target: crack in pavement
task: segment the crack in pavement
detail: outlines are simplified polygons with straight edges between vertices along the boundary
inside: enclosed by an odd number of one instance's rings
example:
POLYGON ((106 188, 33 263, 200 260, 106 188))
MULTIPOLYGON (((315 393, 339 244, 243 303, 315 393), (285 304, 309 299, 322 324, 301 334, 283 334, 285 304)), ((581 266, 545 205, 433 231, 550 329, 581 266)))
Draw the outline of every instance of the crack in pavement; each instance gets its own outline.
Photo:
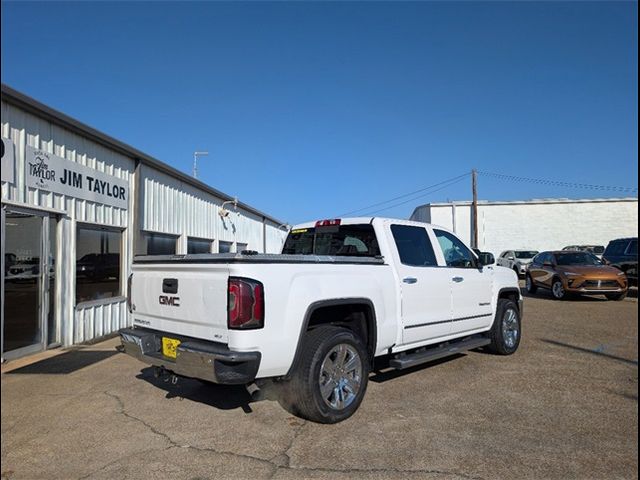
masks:
MULTIPOLYGON (((303 428, 307 425, 307 421, 303 420, 302 424, 298 425, 290 441, 283 451, 284 452, 274 455, 269 461, 278 467, 290 468, 290 461, 291 459, 289 453, 294 443, 299 436, 302 432, 303 428)), ((277 473, 277 468, 273 473, 273 474, 270 478, 277 473)))
POLYGON ((158 450, 167 450, 174 447, 171 446, 161 448, 154 448, 146 450, 134 452, 130 454, 112 461, 93 471, 78 478, 78 480, 84 480, 107 469, 109 467, 113 465, 124 461, 137 455, 142 454, 149 453, 158 450))
MULTIPOLYGON (((318 472, 342 474, 355 473, 371 473, 420 474, 432 474, 448 476, 468 480, 484 480, 483 477, 456 472, 433 469, 372 468, 368 469, 358 468, 336 468, 291 466, 289 452, 300 435, 308 422, 304 421, 296 430, 290 441, 282 452, 268 459, 255 456, 222 450, 209 447, 201 447, 190 445, 181 445, 165 433, 157 429, 142 419, 131 414, 126 411, 124 401, 117 395, 107 391, 102 392, 116 401, 118 406, 117 413, 141 424, 154 434, 159 436, 166 440, 170 445, 162 450, 175 448, 195 450, 201 452, 206 452, 254 461, 269 467, 272 471, 268 478, 273 478, 281 470, 289 470, 301 472, 318 472), (276 461, 283 458, 285 461, 276 461)), ((143 453, 160 450, 156 448, 141 452, 137 452, 131 455, 106 464, 99 469, 84 476, 78 480, 83 480, 127 458, 143 453)))
POLYGON ((170 445, 167 449, 172 448, 192 449, 198 451, 215 453, 221 455, 227 455, 244 459, 257 461, 274 469, 278 466, 269 460, 254 456, 216 449, 208 447, 199 447, 191 445, 181 445, 165 433, 160 431, 142 419, 127 412, 123 401, 118 395, 105 391, 104 394, 114 399, 118 404, 119 409, 117 413, 137 422, 140 423, 153 433, 165 439, 170 445))

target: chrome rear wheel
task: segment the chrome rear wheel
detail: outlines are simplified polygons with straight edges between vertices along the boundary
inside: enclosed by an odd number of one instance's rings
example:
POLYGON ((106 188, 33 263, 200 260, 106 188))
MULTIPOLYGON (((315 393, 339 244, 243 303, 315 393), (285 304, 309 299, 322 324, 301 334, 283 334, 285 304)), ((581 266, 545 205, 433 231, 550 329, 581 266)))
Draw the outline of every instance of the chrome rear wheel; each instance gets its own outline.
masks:
POLYGON ((336 410, 342 410, 350 406, 357 397, 361 387, 362 381, 362 361, 358 352, 353 346, 344 343, 333 346, 325 356, 321 365, 319 379, 320 393, 326 405, 336 410))

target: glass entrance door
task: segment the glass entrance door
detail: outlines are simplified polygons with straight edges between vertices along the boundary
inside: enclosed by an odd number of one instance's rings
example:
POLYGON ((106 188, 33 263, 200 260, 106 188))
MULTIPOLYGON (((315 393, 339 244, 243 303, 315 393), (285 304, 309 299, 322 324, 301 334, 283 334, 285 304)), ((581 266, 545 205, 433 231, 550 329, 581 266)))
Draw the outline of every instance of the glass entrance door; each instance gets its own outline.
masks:
POLYGON ((54 249, 55 229, 55 219, 30 213, 8 210, 4 212, 3 271, 3 308, 2 355, 5 359, 18 357, 44 349, 51 341, 55 332, 54 312, 52 306, 55 270, 54 249))

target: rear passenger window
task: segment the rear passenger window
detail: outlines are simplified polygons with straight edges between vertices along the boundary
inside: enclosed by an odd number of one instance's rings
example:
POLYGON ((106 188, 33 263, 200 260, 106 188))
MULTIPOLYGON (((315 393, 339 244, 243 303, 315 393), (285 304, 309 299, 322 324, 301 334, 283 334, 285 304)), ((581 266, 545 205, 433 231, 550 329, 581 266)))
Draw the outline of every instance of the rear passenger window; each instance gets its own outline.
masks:
POLYGON ((403 225, 392 225, 391 229, 399 254, 402 264, 412 266, 437 266, 437 262, 435 256, 434 251, 425 228, 403 225))

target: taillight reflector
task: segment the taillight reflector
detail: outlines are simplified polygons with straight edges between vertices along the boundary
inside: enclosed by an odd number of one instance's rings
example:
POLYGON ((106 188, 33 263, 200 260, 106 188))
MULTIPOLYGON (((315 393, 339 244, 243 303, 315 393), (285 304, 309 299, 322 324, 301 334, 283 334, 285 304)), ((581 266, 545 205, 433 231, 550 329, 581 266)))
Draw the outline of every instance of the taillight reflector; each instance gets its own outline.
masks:
POLYGON ((262 283, 251 279, 236 277, 230 277, 228 285, 228 329, 255 329, 264 327, 264 291, 262 283))

